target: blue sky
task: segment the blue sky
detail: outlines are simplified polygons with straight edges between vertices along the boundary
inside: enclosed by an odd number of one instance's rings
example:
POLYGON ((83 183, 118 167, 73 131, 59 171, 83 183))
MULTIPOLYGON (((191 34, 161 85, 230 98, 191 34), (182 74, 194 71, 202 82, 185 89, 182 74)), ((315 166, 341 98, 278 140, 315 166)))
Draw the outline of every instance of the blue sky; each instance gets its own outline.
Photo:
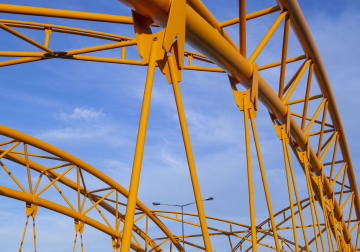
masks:
MULTIPOLYGON (((57 59, 0 68, 3 86, 0 95, 2 111, 2 124, 43 140, 70 153, 92 165, 113 178, 127 189, 129 184, 146 73, 145 67, 74 61, 57 59)), ((203 203, 207 215, 249 224, 243 118, 236 105, 225 74, 184 71, 180 86, 201 189, 202 197, 214 196, 215 201, 203 203)), ((360 1, 309 1, 301 0, 300 4, 321 55, 331 83, 346 133, 356 175, 360 176, 358 168, 360 162, 358 121, 360 104, 358 81, 359 77, 360 37, 360 1)), ((167 83, 166 79, 157 69, 153 91, 139 192, 139 199, 151 208, 153 200, 173 205, 194 201, 172 89, 167 83)), ((256 122, 275 213, 290 204, 284 191, 285 175, 280 142, 277 138, 267 111, 261 105, 256 122)), ((73 221, 62 217, 52 220, 50 211, 42 211, 42 221, 39 217, 39 251, 67 251, 72 248, 73 236, 73 221), (47 226, 54 221, 53 227, 47 226), (40 237, 48 237, 47 241, 40 237)), ((25 219, 24 204, 2 198, 0 202, 0 244, 4 244, 7 252, 18 248, 25 219)), ((64 1, 31 1, 32 6, 131 16, 130 10, 115 0, 101 2, 92 0, 64 1)), ((134 37, 133 27, 126 25, 120 25, 4 14, 0 14, 1 18, 48 23, 102 31, 134 37)), ((50 48, 59 51, 96 45, 103 42, 97 40, 53 33, 50 42, 50 48)), ((278 14, 274 14, 248 22, 248 56, 252 52, 278 14)), ((260 65, 280 60, 282 23, 257 61, 260 65)), ((237 2, 224 0, 220 8, 216 1, 203 1, 220 22, 237 17, 237 2)), ((253 149, 254 180, 258 181, 255 191, 257 223, 268 217, 256 161, 256 155, 253 149)), ((37 51, 32 46, 1 30, 2 39, 0 50, 37 51)), ((96 251, 100 240, 111 248, 110 239, 89 228, 84 235, 86 251, 96 251)), ((248 13, 275 5, 273 0, 248 1, 248 13)), ((272 87, 276 88, 279 72, 277 68, 263 73, 264 77, 272 87)), ((301 168, 296 166, 297 182, 302 198, 307 197, 301 168)), ((296 56, 303 53, 292 34, 290 38, 289 56, 296 56)), ((230 250, 227 240, 213 239, 213 250, 220 251, 230 250)), ((25 34, 42 43, 44 36, 43 32, 20 30, 25 34)), ((29 1, 19 0, 4 0, 0 3, 27 5, 29 1)), ((294 63, 288 67, 287 79, 296 71, 300 64, 294 63)), ((120 49, 100 54, 109 57, 121 57, 120 49)), ((238 27, 234 26, 226 29, 236 42, 238 27)), ((31 251, 32 246, 30 240, 26 240, 24 251, 31 251)), ((180 232, 179 225, 169 224, 174 232, 180 232)), ((138 58, 134 48, 127 57, 138 58)), ((186 211, 196 213, 196 206, 189 206, 186 211)), ((306 84, 304 77, 299 86, 306 84)), ((27 239, 33 234, 29 230, 27 239)))

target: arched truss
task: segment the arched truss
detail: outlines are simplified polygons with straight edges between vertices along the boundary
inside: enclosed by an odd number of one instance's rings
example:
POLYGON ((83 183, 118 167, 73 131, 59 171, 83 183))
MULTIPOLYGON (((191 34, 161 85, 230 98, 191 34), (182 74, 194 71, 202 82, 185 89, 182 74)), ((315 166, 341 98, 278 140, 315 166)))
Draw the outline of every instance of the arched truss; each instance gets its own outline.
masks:
MULTIPOLYGON (((353 251, 358 249, 360 208, 358 192, 350 156, 340 118, 327 76, 319 54, 303 15, 295 0, 278 0, 276 6, 247 15, 245 0, 239 0, 240 8, 239 17, 220 24, 199 0, 180 1, 136 0, 119 0, 133 10, 133 17, 125 17, 0 4, 1 12, 129 24, 134 24, 135 28, 136 38, 53 25, 9 20, 0 20, 0 28, 40 48, 44 52, 0 52, 0 56, 21 58, 1 62, 0 66, 4 66, 54 58, 81 60, 148 66, 148 71, 131 184, 129 193, 114 181, 83 162, 51 146, 20 133, 5 127, 0 127, 0 133, 13 139, 11 143, 20 141, 46 151, 67 162, 86 171, 100 179, 128 198, 121 251, 125 252, 131 248, 141 251, 137 244, 132 243, 136 205, 159 226, 169 239, 181 250, 178 241, 154 215, 160 216, 159 212, 151 212, 136 199, 141 167, 142 150, 144 143, 154 69, 158 66, 173 85, 194 191, 205 250, 211 251, 209 233, 203 208, 184 115, 178 83, 181 79, 181 69, 228 73, 239 111, 244 111, 245 134, 248 162, 249 193, 251 220, 248 232, 232 250, 236 249, 246 241, 251 243, 250 249, 256 250, 262 239, 256 236, 266 231, 274 237, 273 249, 281 250, 279 240, 286 244, 292 251, 315 250, 327 250, 327 245, 330 251, 353 251), (288 220, 293 231, 293 241, 283 240, 279 234, 281 229, 276 220, 277 215, 273 213, 255 127, 255 119, 258 100, 268 109, 280 140, 282 140, 290 203, 288 220), (262 229, 262 224, 256 226, 250 156, 249 119, 252 127, 269 214, 269 229, 262 229), (100 38, 116 42, 98 46, 59 52, 49 49, 50 32, 58 32, 100 38), (276 12, 279 16, 249 58, 246 54, 246 21, 276 12), (257 67, 256 60, 275 31, 284 20, 281 61, 257 67), (306 181, 309 194, 308 204, 312 221, 311 225, 306 224, 297 190, 289 145, 298 160, 306 176, 306 181), (288 38, 290 25, 305 53, 292 58, 287 58, 288 38), (261 71, 280 65, 279 89, 273 90, 261 75, 261 71), (80 55, 87 53, 122 47, 122 58, 109 58, 80 55), (21 34, 13 28, 25 28, 45 31, 45 40, 43 44, 21 34), (240 50, 223 28, 239 22, 240 32, 240 50), (290 100, 307 68, 308 74, 306 91, 299 100, 290 100), (285 86, 284 79, 287 64, 301 60, 303 63, 290 81, 285 86), (142 61, 125 59, 125 47, 137 45, 142 61), (321 91, 318 95, 310 96, 313 73, 321 91), (309 117, 307 112, 310 102, 317 102, 318 106, 314 114, 309 117), (184 40, 199 52, 184 51, 184 40), (155 34, 151 33, 150 25, 163 27, 163 30, 155 34), (302 114, 293 112, 295 105, 303 103, 302 114), (201 60, 210 66, 193 66, 193 60, 201 60), (240 93, 235 86, 239 83, 249 90, 240 93), (298 234, 302 230, 305 245, 301 245, 298 234), (313 238, 307 236, 309 227, 313 228, 313 238), (296 213, 298 213, 302 225, 296 225, 296 213), (188 57, 189 65, 183 65, 183 57, 188 57), (323 214, 324 224, 319 219, 320 207, 323 214), (320 124, 320 130, 312 131, 315 124, 320 124), (177 44, 172 45, 176 36, 177 44), (293 198, 292 187, 296 196, 293 198), (316 247, 309 247, 316 242, 316 247)), ((2 194, 47 207, 92 225, 117 238, 121 237, 118 231, 113 232, 90 219, 85 219, 75 210, 66 212, 64 208, 50 208, 51 202, 36 198, 27 193, 2 188, 2 194)), ((29 167, 31 162, 16 154, 27 155, 26 152, 16 153, 10 149, 3 150, 3 157, 29 167)), ((77 183, 69 181, 69 186, 81 193, 86 193, 77 179, 77 183)), ((89 200, 102 201, 98 204, 103 206, 105 197, 89 196, 89 200)), ((50 170, 47 175, 55 181, 58 176, 50 170)), ((147 239, 143 232, 139 231, 142 238, 147 239)), ((156 244, 150 243, 157 250, 156 244)))
MULTIPOLYGON (((224 244, 228 243, 228 247, 224 247, 224 250, 229 251, 237 251, 240 247, 240 251, 248 251, 252 249, 252 245, 248 246, 247 242, 251 242, 251 227, 237 222, 207 216, 207 222, 212 221, 212 224, 209 224, 208 228, 210 232, 209 236, 221 236, 224 244), (220 224, 226 224, 227 226, 220 224)), ((269 236, 274 237, 271 228, 271 219, 268 218, 257 225, 257 232, 262 235, 258 240, 259 249, 269 248, 275 250, 276 250, 272 243, 267 242, 265 238, 269 236)), ((279 232, 292 229, 292 226, 286 226, 287 221, 291 219, 291 205, 274 214, 274 218, 278 218, 277 228, 279 232)), ((166 219, 181 222, 181 212, 157 210, 151 211, 160 219, 166 219)), ((205 249, 201 244, 192 242, 191 238, 201 237, 203 235, 192 231, 189 235, 187 231, 185 236, 186 240, 185 243, 193 248, 199 248, 205 251, 205 249)), ((281 243, 281 250, 293 249, 295 245, 294 241, 286 239, 280 235, 278 235, 279 242, 281 243)), ((190 213, 183 213, 186 216, 192 217, 195 221, 183 221, 186 225, 185 230, 189 230, 187 226, 193 226, 198 227, 199 225, 196 221, 198 215, 190 213)), ((300 201, 302 211, 303 210, 311 206, 309 198, 300 201)), ((326 223, 317 223, 315 227, 320 229, 323 234, 326 230, 326 223)), ((162 237, 158 238, 153 238, 153 241, 165 242, 170 239, 166 237, 162 237)), ((300 251, 306 251, 306 247, 304 243, 298 245, 300 251)), ((306 229, 312 229, 315 225, 306 225, 306 229)), ((309 241, 309 245, 315 242, 315 236, 309 241)), ((179 233, 175 238, 182 239, 182 237, 179 233)), ((297 226, 296 229, 301 229, 303 226, 297 226)), ((299 211, 295 211, 295 215, 299 215, 299 211)), ((298 206, 296 202, 293 206, 294 207, 298 206)), ((140 211, 138 215, 143 214, 140 211)), ((342 194, 338 192, 334 194, 342 194)))
MULTIPOLYGON (((1 135, 9 138, 1 143, 0 156, 7 160, 0 163, 3 169, 8 173, 12 180, 17 186, 13 183, 17 190, 10 187, 0 186, 0 194, 4 196, 9 197, 26 202, 29 208, 34 207, 27 211, 28 217, 32 215, 35 219, 37 206, 43 207, 70 217, 74 219, 77 225, 89 225, 111 236, 116 242, 120 241, 122 237, 120 228, 121 223, 124 219, 124 215, 120 212, 119 207, 126 204, 121 202, 121 197, 128 197, 128 191, 109 177, 83 161, 57 148, 32 137, 4 126, 0 126, 1 135), (27 170, 27 181, 22 183, 16 174, 16 168, 15 164, 20 164, 23 168, 27 170), (62 196, 55 202, 53 194, 46 194, 52 187, 62 196), (32 184, 30 170, 38 172, 38 178, 35 185, 32 184), (102 213, 99 206, 106 210, 110 215, 111 220, 102 213), (76 180, 72 180, 67 177, 72 172, 76 180), (94 211, 98 211, 99 215, 94 216, 94 211), (49 168, 49 161, 52 163, 49 168)), ((167 237, 173 242, 176 247, 181 248, 179 244, 163 223, 159 221, 143 203, 137 200, 137 210, 141 210, 144 213, 142 217, 146 216, 147 222, 151 221, 160 228, 167 237)), ((162 251, 149 237, 148 233, 143 231, 134 224, 132 235, 137 243, 131 243, 131 248, 137 251, 144 251, 137 239, 142 239, 147 242, 146 247, 150 246, 156 251, 162 251)))

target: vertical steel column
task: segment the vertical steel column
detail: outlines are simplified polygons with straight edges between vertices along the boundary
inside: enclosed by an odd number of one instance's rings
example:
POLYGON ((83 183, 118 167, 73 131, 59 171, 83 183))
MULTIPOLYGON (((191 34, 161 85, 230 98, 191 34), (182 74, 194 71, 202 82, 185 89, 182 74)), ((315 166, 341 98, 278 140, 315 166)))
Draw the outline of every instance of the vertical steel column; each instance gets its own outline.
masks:
POLYGON ((49 46, 49 42, 51 31, 52 31, 51 28, 45 28, 45 40, 44 45, 47 49, 49 46))
POLYGON ((138 191, 141 169, 146 133, 150 104, 153 83, 155 67, 156 67, 156 45, 157 41, 155 40, 151 44, 150 58, 147 75, 145 87, 142 107, 140 120, 135 152, 131 179, 128 198, 125 218, 124 225, 124 232, 122 241, 121 246, 121 252, 127 252, 130 250, 130 246, 132 234, 132 229, 134 222, 134 215, 136 206, 136 202, 138 191))
POLYGON ((277 251, 280 251, 280 247, 278 239, 277 228, 275 222, 272 208, 271 203, 269 192, 266 179, 265 172, 261 155, 259 143, 256 129, 255 124, 254 118, 251 114, 250 118, 252 127, 253 136, 257 152, 258 160, 263 183, 264 191, 267 203, 268 209, 269 214, 271 222, 275 244, 277 251))
POLYGON ((253 185, 252 172, 251 161, 250 145, 249 128, 248 122, 249 118, 249 110, 246 99, 244 97, 243 101, 244 111, 244 122, 245 130, 246 152, 247 161, 248 183, 249 201, 250 209, 251 227, 252 241, 252 245, 253 251, 257 252, 257 238, 255 218, 255 209, 254 204, 253 185))
POLYGON ((304 161, 304 167, 306 178, 308 192, 309 198, 310 207, 312 216, 313 226, 314 232, 314 236, 316 244, 317 251, 320 251, 319 245, 317 232, 316 229, 316 223, 314 210, 313 203, 315 203, 312 199, 312 191, 311 187, 312 187, 309 168, 309 164, 308 163, 306 154, 303 155, 304 161))
POLYGON ((285 72, 286 66, 287 53, 288 43, 289 30, 290 22, 290 15, 288 14, 286 14, 285 19, 284 30, 283 41, 282 54, 281 65, 280 76, 279 91, 278 95, 281 100, 283 99, 284 89, 285 72))
POLYGON ((246 0, 239 0, 239 31, 240 49, 240 53, 245 59, 246 57, 246 0))
POLYGON ((296 183, 295 175, 292 164, 290 153, 288 145, 286 145, 286 150, 288 158, 290 170, 291 177, 293 182, 293 186, 295 194, 298 211, 300 218, 303 234, 306 247, 306 249, 308 252, 310 251, 305 228, 304 220, 302 212, 302 209, 296 183))
POLYGON ((283 138, 288 137, 284 135, 286 135, 285 129, 282 128, 282 133, 280 134, 283 134, 282 138, 282 142, 284 155, 285 166, 287 181, 288 192, 290 205, 292 221, 294 238, 295 246, 296 251, 299 252, 298 242, 296 226, 296 222, 295 218, 293 202, 292 196, 291 185, 289 170, 289 166, 287 156, 287 151, 286 153, 287 148, 288 140, 283 138))
POLYGON ((183 250, 185 251, 184 234, 184 222, 183 218, 184 214, 183 209, 184 206, 181 206, 182 212, 182 230, 183 244, 183 250))
POLYGON ((196 170, 188 131, 186 121, 184 110, 182 102, 181 95, 177 78, 175 60, 174 56, 170 55, 168 60, 169 60, 170 73, 171 75, 174 94, 182 133, 190 173, 198 213, 202 232, 205 248, 207 252, 212 252, 212 251, 206 220, 202 200, 196 170))

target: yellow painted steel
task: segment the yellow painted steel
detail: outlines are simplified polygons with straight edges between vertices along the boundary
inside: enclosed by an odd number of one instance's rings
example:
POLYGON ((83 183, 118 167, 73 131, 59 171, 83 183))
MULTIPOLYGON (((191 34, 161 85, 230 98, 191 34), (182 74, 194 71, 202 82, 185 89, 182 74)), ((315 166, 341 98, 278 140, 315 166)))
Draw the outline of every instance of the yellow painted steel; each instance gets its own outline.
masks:
MULTIPOLYGON (((321 245, 325 251, 325 242, 322 233, 326 231, 329 250, 335 250, 332 237, 340 251, 353 251, 357 249, 360 227, 358 231, 355 247, 350 235, 359 224, 360 212, 360 205, 358 192, 350 156, 340 118, 325 70, 315 44, 296 0, 278 0, 279 5, 261 11, 246 15, 246 0, 239 0, 239 18, 220 23, 216 19, 200 0, 188 0, 185 10, 186 22, 186 38, 188 43, 201 53, 185 51, 185 56, 189 57, 189 65, 183 69, 214 72, 225 72, 230 75, 234 87, 239 82, 246 88, 250 88, 254 83, 253 77, 256 70, 254 63, 285 16, 285 23, 281 61, 258 67, 262 70, 281 65, 279 90, 276 94, 259 74, 258 76, 256 96, 268 109, 276 126, 283 129, 283 147, 291 214, 294 239, 293 243, 276 234, 278 229, 273 216, 252 113, 248 106, 256 106, 243 100, 248 177, 251 231, 251 241, 247 235, 241 239, 253 242, 251 248, 255 251, 263 238, 269 234, 270 228, 264 236, 257 240, 257 233, 264 229, 257 229, 255 221, 255 205, 253 195, 253 183, 250 150, 248 119, 251 121, 268 208, 277 250, 280 251, 278 239, 291 249, 289 244, 295 246, 296 251, 309 250, 309 245, 316 240, 317 251, 321 245), (288 143, 299 159, 305 173, 313 224, 309 226, 314 228, 314 238, 308 242, 293 170, 288 143), (251 56, 246 61, 246 21, 280 10, 282 11, 251 56), (290 24, 304 50, 304 55, 287 59, 288 32, 290 24), (305 97, 294 101, 288 101, 308 66, 310 65, 305 97), (288 84, 284 87, 286 64, 305 59, 306 60, 288 84), (230 37, 222 28, 240 22, 240 51, 230 37), (313 117, 307 117, 308 102, 319 98, 323 98, 313 117), (317 78, 322 94, 309 97, 313 72, 317 78), (290 105, 304 102, 303 115, 290 112, 290 105), (303 231, 306 247, 299 246, 296 230, 299 226, 303 231), (194 59, 215 64, 220 67, 193 66, 194 59), (317 152, 311 147, 309 137, 319 135, 317 152), (347 224, 342 213, 351 200, 349 218, 347 224), (324 216, 325 224, 321 224, 316 202, 320 203, 324 216), (341 185, 340 200, 335 199, 334 187, 337 183, 341 185), (294 206, 297 204, 301 225, 296 227, 294 206), (322 162, 335 144, 331 163, 322 162), (342 167, 332 180, 335 163, 343 163, 342 167), (350 229, 353 206, 356 214, 356 224, 350 229), (320 132, 310 132, 314 123, 321 124, 320 132), (343 160, 336 161, 336 152, 339 144, 343 160), (293 203, 291 189, 291 177, 297 202, 293 203), (327 164, 332 166, 328 177, 323 168, 327 164), (341 204, 345 188, 349 189, 347 199, 341 204), (324 134, 333 132, 331 136, 323 143, 324 134), (301 126, 296 122, 293 116, 301 117, 301 126), (322 121, 316 120, 321 110, 323 110, 322 121), (332 124, 326 123, 327 113, 329 113, 332 124), (344 170, 342 183, 337 180, 344 170), (351 186, 345 185, 347 178, 351 186), (310 122, 305 129, 306 120, 310 122)), ((165 233, 167 238, 157 246, 150 242, 153 251, 170 239, 170 249, 173 244, 182 252, 178 237, 174 237, 161 221, 137 199, 137 195, 150 101, 152 85, 156 64, 155 53, 155 42, 152 43, 142 111, 129 192, 119 186, 112 180, 94 168, 58 149, 16 131, 0 126, 0 134, 19 140, 11 147, 1 151, 0 158, 8 158, 20 160, 13 148, 23 141, 25 158, 21 161, 27 167, 28 179, 34 165, 29 159, 26 145, 36 146, 70 162, 66 165, 52 167, 43 171, 51 182, 36 194, 43 173, 41 173, 34 189, 29 178, 29 195, 19 182, 1 162, 1 165, 23 192, 1 187, 3 195, 16 198, 31 204, 38 204, 70 216, 81 214, 80 218, 94 207, 100 212, 97 205, 105 206, 116 215, 116 229, 110 231, 92 220, 86 220, 89 224, 117 238, 113 240, 114 251, 117 243, 122 238, 121 251, 126 252, 131 248, 137 251, 143 251, 133 233, 136 205, 165 233), (90 196, 93 206, 82 213, 86 198, 80 205, 80 195, 86 190, 80 167, 113 187, 104 197, 90 196), (116 204, 118 191, 128 198, 123 238, 119 232, 118 211, 107 207, 104 200, 116 189, 116 204), (72 209, 62 207, 36 197, 52 185, 55 187, 72 209), (70 184, 78 193, 78 212, 74 208, 56 185, 57 181, 70 184), (71 183, 63 176, 77 165, 77 183, 71 183), (61 174, 54 175, 53 169, 70 166, 61 174), (80 187, 80 176, 82 180, 84 188, 80 187), (131 242, 132 236, 137 244, 131 242)), ((65 58, 81 60, 124 64, 145 65, 144 61, 125 59, 125 47, 137 44, 136 40, 122 36, 60 26, 49 26, 27 22, 0 20, 1 28, 41 49, 44 53, 30 52, 0 52, 0 56, 24 58, 0 62, 0 67, 53 58, 65 58), (115 43, 67 51, 59 53, 48 49, 51 31, 101 38, 116 41, 115 43), (44 46, 9 27, 16 27, 45 30, 44 46), (111 49, 120 47, 122 51, 120 59, 78 55, 79 54, 111 49)), ((209 234, 204 211, 189 137, 177 77, 177 70, 176 62, 183 60, 171 55, 168 61, 189 167, 205 248, 199 245, 193 244, 197 248, 212 251, 209 236, 214 234, 209 234)), ((129 24, 133 24, 133 19, 129 17, 22 6, 0 4, 0 12, 129 24)), ((119 0, 149 20, 149 26, 153 21, 163 27, 167 27, 169 10, 174 0, 119 0)), ((148 240, 148 224, 146 224, 146 234, 142 234, 147 248, 148 240)), ((232 251, 242 246, 241 242, 233 247, 229 236, 232 251)), ((92 193, 107 190, 107 188, 87 192, 92 193)), ((35 234, 35 219, 33 215, 34 236, 35 234)), ((100 213, 109 226, 106 218, 100 213)))
MULTIPOLYGON (((91 196, 91 192, 86 192, 86 188, 84 192, 84 188, 80 187, 79 184, 74 183, 66 178, 62 177, 61 176, 61 175, 51 171, 50 175, 54 177, 55 178, 59 178, 58 180, 69 187, 75 189, 79 188, 78 190, 83 194, 88 194, 90 198, 91 197, 95 197, 96 198, 95 196, 91 196)), ((34 162, 29 160, 29 166, 30 168, 39 172, 42 174, 48 170, 44 167, 34 162)), ((10 155, 10 160, 12 160, 18 163, 20 163, 26 166, 27 162, 23 157, 18 156, 14 154, 7 154, 10 155)), ((115 215, 115 212, 105 203, 97 199, 97 203, 115 215)), ((145 239, 145 236, 141 232, 139 228, 134 225, 134 231, 138 232, 138 233, 141 237, 145 239)), ((82 212, 80 208, 78 211, 79 212, 82 214, 86 214, 85 213, 81 213, 82 212)), ((157 244, 155 244, 151 242, 150 243, 153 247, 157 244)), ((55 183, 51 183, 57 188, 58 190, 58 188, 55 183)), ((52 182, 53 181, 49 175, 50 182, 52 182)), ((76 210, 72 207, 71 207, 74 212, 76 210)), ((66 197, 63 198, 69 203, 66 199, 66 197)))
POLYGON ((246 0, 239 0, 239 31, 240 49, 240 53, 245 59, 246 57, 246 0))
POLYGON ((298 192, 295 177, 294 172, 289 149, 287 144, 286 146, 286 153, 288 158, 290 171, 291 176, 294 190, 298 209, 299 215, 301 221, 301 225, 305 242, 306 247, 307 251, 310 251, 307 237, 305 227, 303 215, 298 192))
POLYGON ((299 251, 298 238, 296 227, 296 223, 294 211, 294 205, 292 197, 291 183, 290 178, 288 154, 287 155, 288 142, 288 138, 286 130, 285 126, 279 126, 281 131, 280 134, 281 134, 280 138, 282 142, 283 148, 284 159, 285 163, 285 167, 287 182, 288 191, 289 199, 291 210, 291 215, 293 230, 294 240, 295 244, 295 248, 297 252, 299 251))
MULTIPOLYGON (((246 20, 250 20, 265 15, 275 12, 280 11, 281 9, 278 5, 269 8, 249 14, 246 15, 246 20)), ((236 18, 220 23, 220 27, 226 27, 235 24, 239 22, 239 18, 236 18)))
MULTIPOLYGON (((282 64, 282 61, 278 61, 278 62, 271 63, 266 65, 260 66, 259 67, 259 71, 267 69, 274 67, 279 66, 282 64)), ((301 55, 301 56, 294 57, 292 58, 286 59, 286 63, 290 63, 305 59, 306 59, 306 56, 305 55, 301 55)))
POLYGON ((176 68, 175 63, 175 59, 172 54, 169 58, 169 63, 170 71, 172 82, 173 90, 175 98, 182 134, 186 153, 190 174, 197 208, 198 213, 204 242, 205 248, 207 252, 212 252, 210 240, 205 216, 201 194, 196 171, 195 164, 191 147, 190 139, 187 127, 185 115, 181 97, 179 85, 177 78, 176 68))
POLYGON ((136 145, 131 178, 129 193, 126 210, 124 225, 124 232, 120 250, 122 252, 126 252, 130 250, 131 236, 132 232, 132 228, 134 221, 134 216, 135 210, 140 177, 142 161, 145 142, 146 131, 149 112, 152 89, 154 76, 155 66, 156 60, 157 38, 155 38, 151 45, 151 49, 148 69, 145 86, 143 102, 136 145))
POLYGON ((248 177, 248 189, 249 197, 250 215, 251 229, 252 243, 252 247, 253 251, 257 251, 257 235, 255 219, 255 207, 254 200, 252 171, 251 160, 249 133, 249 128, 248 124, 249 116, 250 111, 249 111, 247 99, 243 99, 244 117, 245 134, 246 150, 247 169, 248 177))
MULTIPOLYGON (((57 148, 39 140, 27 135, 4 126, 0 126, 1 135, 5 135, 9 137, 16 136, 17 139, 28 143, 28 144, 40 149, 44 150, 62 159, 62 160, 66 160, 72 163, 88 172, 117 190, 120 193, 126 197, 130 194, 122 187, 113 180, 93 167, 71 155, 57 148)), ((143 203, 136 199, 136 203, 139 208, 146 213, 149 217, 166 235, 172 239, 175 246, 180 249, 181 245, 174 239, 172 234, 165 226, 162 222, 157 219, 143 203)), ((11 155, 11 160, 14 160, 26 166, 26 159, 15 154, 8 153, 7 156, 11 155)), ((46 167, 41 166, 30 160, 29 161, 29 166, 39 172, 45 171, 46 167)), ((77 189, 77 184, 73 182, 66 178, 60 178, 59 181, 66 184, 71 188, 77 189)), ((115 216, 115 210, 105 204, 105 206, 101 201, 102 206, 110 212, 112 212, 115 216)), ((49 174, 55 178, 60 175, 53 171, 49 174)), ((81 187, 80 188, 80 192, 85 193, 81 187)), ((137 227, 136 230, 140 230, 137 227)), ((145 239, 145 236, 142 237, 145 239)))
POLYGON ((249 57, 248 61, 250 64, 254 63, 256 59, 267 43, 276 29, 279 25, 288 12, 285 11, 280 14, 262 40, 254 51, 252 55, 249 57))
POLYGON ((21 14, 28 15, 45 16, 50 17, 64 18, 75 19, 95 21, 106 22, 125 24, 132 24, 133 22, 132 17, 124 17, 115 15, 111 15, 94 13, 81 12, 75 11, 63 10, 44 8, 15 5, 5 4, 0 4, 0 12, 9 13, 21 14))
POLYGON ((265 172, 261 155, 259 143, 257 133, 255 126, 254 117, 250 116, 251 123, 253 131, 253 135, 256 147, 259 165, 262 178, 263 185, 269 213, 274 238, 277 251, 280 251, 279 243, 278 239, 277 228, 275 222, 269 193, 266 179, 265 172))
POLYGON ((67 56, 71 56, 77 54, 81 54, 85 53, 94 52, 98 51, 111 49, 128 46, 135 45, 136 45, 137 42, 135 40, 131 40, 129 41, 119 42, 110 44, 97 46, 79 49, 67 51, 67 56))
POLYGON ((90 30, 57 25, 40 23, 23 21, 12 20, 4 19, 0 19, 0 22, 4 24, 9 27, 15 27, 31 29, 40 30, 44 30, 51 29, 51 31, 70 34, 86 36, 105 39, 108 40, 118 41, 123 40, 129 40, 134 39, 129 37, 116 34, 113 34, 90 30))
POLYGON ((292 82, 290 87, 284 99, 283 100, 284 103, 287 103, 291 95, 294 91, 301 78, 309 64, 310 64, 311 60, 306 60, 305 62, 300 69, 300 70, 296 76, 293 82, 292 82))
POLYGON ((9 27, 1 23, 0 24, 0 28, 1 28, 6 31, 18 37, 35 46, 53 55, 54 55, 54 52, 50 49, 45 46, 44 46, 33 40, 20 33, 9 27))
POLYGON ((288 40, 289 32, 290 20, 290 16, 287 14, 286 13, 285 20, 284 30, 283 41, 282 51, 281 70, 280 77, 279 90, 278 94, 280 99, 283 99, 284 86, 285 74, 286 64, 288 63, 287 60, 287 56, 288 40))

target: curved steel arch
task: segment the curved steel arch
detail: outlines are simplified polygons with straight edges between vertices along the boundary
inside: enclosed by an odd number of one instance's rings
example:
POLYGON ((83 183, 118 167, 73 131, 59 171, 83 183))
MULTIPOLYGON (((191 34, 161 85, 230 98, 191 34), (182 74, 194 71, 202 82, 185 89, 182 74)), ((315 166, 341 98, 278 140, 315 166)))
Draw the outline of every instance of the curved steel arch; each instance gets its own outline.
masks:
MULTIPOLYGON (((198 50, 209 58, 217 65, 246 88, 251 88, 253 71, 252 62, 247 61, 239 52, 238 48, 234 47, 232 43, 217 30, 213 29, 221 26, 212 15, 200 1, 196 0, 189 0, 186 9, 186 40, 190 45, 198 50)), ((355 196, 355 208, 358 219, 360 216, 360 203, 357 188, 350 156, 347 146, 345 136, 339 115, 331 89, 324 67, 304 17, 296 1, 294 0, 279 0, 278 3, 283 12, 287 12, 291 17, 291 23, 296 34, 308 58, 313 62, 317 79, 324 95, 329 100, 329 111, 336 130, 340 136, 340 144, 344 158, 349 167, 347 170, 350 183, 353 192, 355 196)), ((287 118, 287 108, 284 103, 270 87, 263 78, 259 76, 258 84, 259 92, 259 99, 280 124, 290 121, 290 133, 294 140, 296 147, 302 150, 306 150, 308 142, 305 134, 293 117, 287 118)), ((118 0, 143 16, 166 28, 170 7, 170 1, 164 1, 152 0, 148 1, 118 0)), ((323 167, 313 148, 310 147, 310 160, 312 169, 319 175, 324 178, 324 190, 327 197, 331 199, 334 206, 335 216, 340 223, 344 231, 345 241, 351 245, 352 249, 351 238, 343 218, 341 210, 333 194, 332 188, 322 168, 323 167)))
MULTIPOLYGON (((89 173, 99 179, 124 196, 128 198, 128 191, 115 181, 92 166, 68 153, 40 140, 10 128, 0 125, 0 134, 7 137, 11 138, 10 143, 15 142, 22 142, 44 151, 63 161, 68 162, 66 166, 72 165, 89 173)), ((17 191, 10 188, 1 187, 0 192, 1 195, 24 201, 31 204, 35 204, 58 212, 88 224, 116 238, 121 239, 122 237, 119 233, 90 218, 79 212, 55 203, 48 200, 37 197, 26 192, 17 191)), ((76 191, 79 186, 79 192, 90 199, 97 199, 100 205, 115 216, 117 210, 105 202, 100 200, 100 196, 95 195, 87 190, 79 184, 55 172, 51 169, 45 167, 25 157, 20 156, 8 149, 0 149, 0 155, 7 159, 20 164, 26 167, 27 165, 32 169, 42 174, 47 174, 55 180, 56 179, 63 184, 76 191)), ((172 234, 164 224, 157 218, 151 212, 140 200, 137 200, 137 207, 147 215, 172 241, 177 248, 181 251, 181 245, 174 238, 172 234)), ((134 224, 133 230, 139 234, 144 240, 148 239, 145 233, 134 224)), ((161 251, 156 244, 149 240, 149 244, 153 247, 155 251, 161 251)), ((132 243, 131 247, 137 251, 144 251, 136 244, 132 243)), ((125 218, 121 213, 119 218, 125 218)))
MULTIPOLYGON (((29 204, 36 204, 41 206, 68 216, 92 226, 115 238, 120 239, 122 238, 121 234, 110 228, 88 217, 77 211, 65 207, 56 203, 33 195, 26 192, 22 192, 6 187, 1 187, 0 194, 9 197, 24 201, 29 204)), ((3 157, 6 159, 22 165, 26 167, 28 161, 29 168, 42 174, 50 175, 48 176, 55 180, 59 177, 58 181, 69 188, 76 191, 78 187, 77 183, 63 176, 56 172, 45 167, 38 163, 31 160, 27 160, 26 158, 14 153, 10 152, 3 157)), ((140 228, 134 224, 133 230, 144 240, 150 239, 149 244, 156 251, 162 251, 140 228)), ((79 185, 80 193, 87 198, 96 202, 100 200, 99 196, 85 189, 83 186, 79 185)), ((116 208, 115 208, 104 201, 100 201, 98 205, 105 209, 114 216, 116 216, 116 208)), ((132 243, 131 246, 137 251, 144 251, 136 244, 132 243)), ((124 215, 119 212, 117 214, 120 219, 124 219, 124 215)), ((0 149, 0 155, 8 150, 0 148, 0 149)))

